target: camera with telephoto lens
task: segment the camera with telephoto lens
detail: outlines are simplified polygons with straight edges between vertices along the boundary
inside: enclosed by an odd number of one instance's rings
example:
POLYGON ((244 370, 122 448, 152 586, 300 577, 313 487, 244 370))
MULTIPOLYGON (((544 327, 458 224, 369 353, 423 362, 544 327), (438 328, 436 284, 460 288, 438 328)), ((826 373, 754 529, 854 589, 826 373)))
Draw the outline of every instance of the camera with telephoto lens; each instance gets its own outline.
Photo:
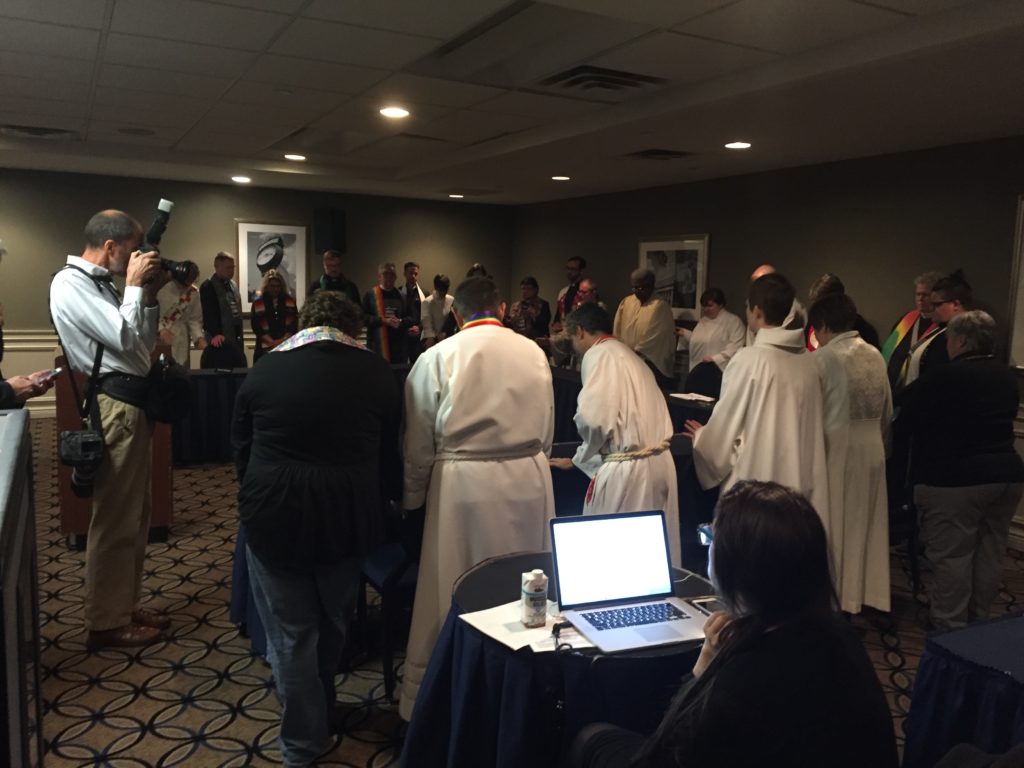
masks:
POLYGON ((95 476, 104 456, 104 442, 102 434, 96 430, 77 430, 73 431, 61 431, 59 438, 59 455, 63 465, 72 466, 71 489, 78 498, 88 498, 93 495, 95 476))
MULTIPOLYGON (((173 202, 162 198, 158 204, 156 216, 145 235, 143 244, 139 248, 144 253, 151 251, 159 252, 159 245, 168 223, 171 211, 174 206, 173 202)), ((190 285, 198 275, 198 267, 193 261, 175 261, 161 257, 160 262, 161 268, 169 272, 173 280, 182 285, 190 285)))

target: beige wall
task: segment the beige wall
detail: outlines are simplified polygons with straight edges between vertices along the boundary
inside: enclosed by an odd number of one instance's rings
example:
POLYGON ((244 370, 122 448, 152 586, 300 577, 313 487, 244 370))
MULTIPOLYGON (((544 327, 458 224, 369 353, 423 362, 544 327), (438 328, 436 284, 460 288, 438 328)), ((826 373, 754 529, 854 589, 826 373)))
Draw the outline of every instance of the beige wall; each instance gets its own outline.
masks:
POLYGON ((732 309, 742 315, 749 273, 760 263, 771 262, 791 279, 802 299, 815 278, 826 271, 839 274, 863 314, 884 336, 902 313, 913 307, 912 278, 926 270, 950 271, 962 265, 980 302, 1000 317, 1006 317, 1017 199, 1024 191, 1024 139, 1019 138, 719 180, 521 207, 516 215, 515 271, 520 275, 531 273, 541 282, 541 295, 552 300, 565 282, 564 262, 570 255, 585 255, 605 300, 613 310, 629 288, 629 274, 638 264, 638 241, 648 236, 709 234, 709 285, 721 286, 732 309))
MULTIPOLYGON (((177 204, 161 248, 167 258, 195 260, 206 277, 211 273, 213 257, 218 250, 237 251, 234 219, 307 224, 311 250, 313 209, 332 206, 346 211, 349 243, 344 272, 365 292, 375 281, 378 261, 418 261, 422 266, 421 281, 428 287, 436 272, 448 272, 455 285, 474 261, 483 261, 502 286, 508 285, 511 254, 513 210, 494 206, 349 195, 334 195, 294 191, 71 174, 0 170, 0 234, 9 252, 0 268, 0 300, 4 305, 8 329, 51 329, 46 310, 48 281, 69 254, 82 253, 82 228, 91 215, 104 207, 122 208, 148 226, 161 196, 177 204)), ((311 253, 308 268, 310 280, 321 273, 319 258, 311 253)))

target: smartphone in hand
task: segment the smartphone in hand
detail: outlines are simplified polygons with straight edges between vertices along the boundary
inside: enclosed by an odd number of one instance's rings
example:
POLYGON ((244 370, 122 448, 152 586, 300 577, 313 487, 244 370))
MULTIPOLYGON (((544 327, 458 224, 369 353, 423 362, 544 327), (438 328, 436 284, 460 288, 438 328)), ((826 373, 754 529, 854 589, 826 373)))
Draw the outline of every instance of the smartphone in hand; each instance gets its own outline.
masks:
POLYGON ((36 384, 43 384, 52 381, 58 377, 63 371, 63 367, 57 367, 38 376, 35 380, 36 384))

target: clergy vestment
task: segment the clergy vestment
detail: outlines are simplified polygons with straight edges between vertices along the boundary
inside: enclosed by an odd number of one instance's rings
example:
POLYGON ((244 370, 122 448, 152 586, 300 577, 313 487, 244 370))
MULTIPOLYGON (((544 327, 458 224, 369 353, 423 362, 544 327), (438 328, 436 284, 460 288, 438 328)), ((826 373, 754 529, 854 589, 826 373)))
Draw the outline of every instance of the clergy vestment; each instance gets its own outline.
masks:
POLYGON ((826 453, 829 483, 829 538, 835 572, 835 580, 842 610, 857 614, 865 603, 882 611, 890 611, 890 588, 888 522, 884 440, 892 415, 892 402, 885 361, 876 349, 861 339, 856 331, 838 334, 811 356, 818 366, 823 386, 826 453))
POLYGON ((737 352, 723 374, 721 397, 707 424, 698 431, 694 440, 694 462, 699 481, 705 489, 721 484, 723 492, 741 480, 774 481, 803 493, 817 510, 827 531, 829 526, 828 481, 824 445, 821 383, 812 355, 806 351, 803 328, 764 327, 757 332, 754 344, 737 352))
POLYGON ((702 362, 704 357, 711 357, 716 366, 722 371, 737 351, 745 345, 746 337, 746 326, 739 317, 723 308, 715 318, 705 316, 701 317, 693 331, 685 331, 684 336, 679 338, 678 349, 689 348, 689 370, 691 371, 702 362))
POLYGON ((604 336, 584 354, 581 372, 582 384, 574 420, 582 440, 572 462, 592 479, 582 514, 604 514, 664 509, 673 564, 681 567, 677 483, 674 463, 668 447, 674 430, 665 400, 650 369, 633 351, 616 339, 604 336), (641 452, 654 454, 647 456, 636 456, 641 452))
POLYGON ((634 294, 623 299, 619 306, 614 319, 614 333, 617 338, 650 362, 666 377, 673 378, 676 345, 675 324, 671 308, 664 300, 654 297, 642 304, 634 294))
POLYGON ((404 507, 412 510, 426 504, 425 529, 400 702, 400 715, 408 721, 433 647, 450 606, 453 584, 461 574, 484 559, 522 551, 543 551, 549 547, 548 520, 554 516, 554 504, 548 459, 553 437, 554 414, 552 381, 547 359, 537 344, 490 318, 465 323, 461 331, 421 353, 406 379, 404 507))

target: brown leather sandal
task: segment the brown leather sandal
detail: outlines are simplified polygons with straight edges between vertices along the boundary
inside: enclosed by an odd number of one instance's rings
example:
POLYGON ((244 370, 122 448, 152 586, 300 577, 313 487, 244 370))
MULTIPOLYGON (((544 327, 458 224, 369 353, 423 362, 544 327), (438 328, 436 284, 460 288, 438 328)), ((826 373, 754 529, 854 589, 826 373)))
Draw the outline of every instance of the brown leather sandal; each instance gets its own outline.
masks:
POLYGON ((131 615, 131 619, 133 623, 144 627, 155 628, 161 630, 169 629, 171 625, 171 620, 166 614, 145 608, 136 608, 131 615))
POLYGON ((148 645, 161 640, 162 631, 153 627, 143 626, 133 623, 109 630, 89 631, 86 645, 89 650, 95 650, 105 647, 136 647, 148 645))

